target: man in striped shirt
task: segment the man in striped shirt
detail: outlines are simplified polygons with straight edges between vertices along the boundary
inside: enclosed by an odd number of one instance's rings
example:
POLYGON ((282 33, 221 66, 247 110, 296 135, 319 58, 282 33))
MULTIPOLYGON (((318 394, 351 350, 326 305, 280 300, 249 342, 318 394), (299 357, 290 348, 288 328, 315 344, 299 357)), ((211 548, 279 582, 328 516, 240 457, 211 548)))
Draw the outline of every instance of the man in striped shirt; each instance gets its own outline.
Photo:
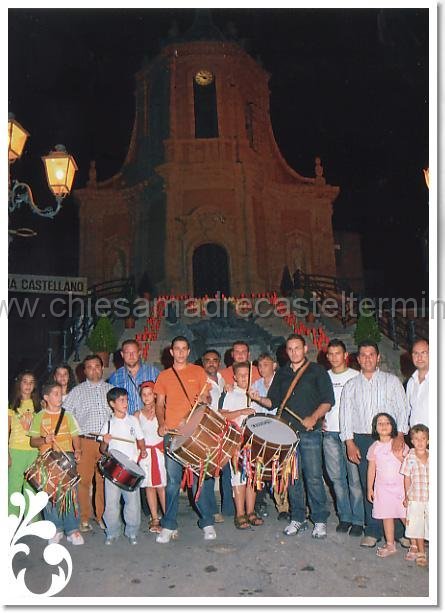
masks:
POLYGON ((80 440, 81 458, 77 466, 78 473, 81 478, 78 490, 80 510, 80 532, 87 532, 93 529, 88 521, 92 515, 92 497, 91 486, 95 480, 94 497, 94 509, 96 522, 104 528, 102 517, 104 510, 104 487, 103 478, 98 468, 97 463, 101 456, 96 434, 100 432, 103 425, 109 418, 111 413, 106 396, 112 386, 103 380, 103 374, 104 370, 101 358, 96 353, 85 357, 83 364, 86 380, 72 389, 63 402, 63 407, 75 416, 80 428, 80 440))
POLYGON ((151 364, 141 362, 141 351, 138 342, 133 339, 129 339, 122 342, 121 353, 124 362, 123 366, 110 376, 109 383, 114 386, 126 389, 128 396, 128 414, 132 415, 141 408, 143 404, 139 394, 139 386, 146 381, 151 381, 155 382, 159 374, 159 370, 151 364))
POLYGON ((371 434, 373 417, 380 412, 385 412, 389 414, 396 420, 398 435, 393 441, 393 450, 402 449, 404 444, 404 434, 408 432, 408 418, 405 393, 402 384, 396 376, 379 370, 380 355, 377 344, 371 341, 364 341, 358 345, 358 362, 361 368, 360 374, 346 382, 343 389, 340 402, 340 439, 346 443, 346 451, 349 460, 358 465, 365 508, 365 535, 360 544, 364 547, 374 547, 383 536, 382 521, 372 518, 372 505, 367 498, 367 463, 366 456, 369 448, 374 441, 371 434))

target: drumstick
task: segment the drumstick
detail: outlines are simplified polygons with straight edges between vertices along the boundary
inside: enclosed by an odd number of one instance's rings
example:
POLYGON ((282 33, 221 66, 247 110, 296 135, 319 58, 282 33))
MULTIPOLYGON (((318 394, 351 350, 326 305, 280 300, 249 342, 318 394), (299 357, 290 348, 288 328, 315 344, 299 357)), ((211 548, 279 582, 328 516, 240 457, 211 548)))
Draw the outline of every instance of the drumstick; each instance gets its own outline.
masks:
MULTIPOLYGON (((71 464, 71 460, 64 450, 59 446, 55 440, 54 439, 53 443, 65 457, 71 464)), ((43 425, 45 424, 41 424, 41 426, 48 436, 50 433, 46 427, 43 425)))
POLYGON ((186 425, 197 407, 199 403, 199 399, 202 394, 206 391, 207 387, 207 382, 206 382, 203 387, 194 404, 185 422, 186 425))
POLYGON ((297 414, 286 407, 285 406, 283 410, 285 410, 298 420, 300 423, 304 425, 304 420, 297 414))
MULTIPOLYGON (((122 441, 123 442, 133 443, 136 441, 128 439, 111 435, 111 438, 114 440, 122 441)), ((97 436, 95 437, 103 436, 105 436, 99 433, 91 433, 93 432, 87 434, 90 436, 97 436)))
POLYGON ((251 400, 250 396, 248 393, 249 389, 250 391, 252 376, 252 363, 253 362, 249 361, 249 368, 248 383, 246 392, 247 400, 247 407, 245 408, 250 408, 250 404, 251 400))

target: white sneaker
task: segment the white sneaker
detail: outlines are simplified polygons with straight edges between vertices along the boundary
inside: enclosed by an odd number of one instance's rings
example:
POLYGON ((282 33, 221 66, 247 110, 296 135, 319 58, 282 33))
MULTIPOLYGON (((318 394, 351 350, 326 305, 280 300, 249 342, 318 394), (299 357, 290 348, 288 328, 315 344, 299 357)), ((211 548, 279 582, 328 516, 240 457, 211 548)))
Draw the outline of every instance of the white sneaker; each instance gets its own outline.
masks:
POLYGON ((204 536, 204 540, 213 540, 217 538, 217 536, 214 527, 210 525, 203 528, 204 536))
POLYGON ((283 530, 284 534, 288 536, 293 535, 295 535, 307 529, 307 525, 306 521, 300 522, 293 520, 292 519, 288 526, 283 530))
POLYGON ((314 526, 312 533, 312 537, 315 538, 319 539, 326 538, 327 534, 327 524, 325 523, 315 523, 314 526))
POLYGON ((165 528, 162 528, 161 532, 160 532, 156 538, 156 542, 164 544, 169 543, 171 539, 175 539, 178 535, 178 531, 165 528))
POLYGON ((77 531, 67 536, 67 541, 74 545, 82 545, 84 544, 84 540, 82 536, 79 531, 77 531))
POLYGON ((63 531, 57 531, 54 536, 50 539, 48 541, 49 544, 58 544, 63 539, 64 533, 63 531))

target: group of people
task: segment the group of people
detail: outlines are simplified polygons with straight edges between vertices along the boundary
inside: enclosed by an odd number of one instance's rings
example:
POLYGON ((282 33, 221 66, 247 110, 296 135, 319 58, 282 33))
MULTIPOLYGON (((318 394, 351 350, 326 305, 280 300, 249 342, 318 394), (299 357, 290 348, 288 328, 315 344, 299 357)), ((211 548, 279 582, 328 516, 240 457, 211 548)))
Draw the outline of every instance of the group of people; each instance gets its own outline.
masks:
POLYGON ((222 370, 220 352, 211 348, 202 355, 199 365, 189 362, 190 346, 186 337, 178 336, 171 341, 170 352, 174 364, 161 372, 152 365, 143 363, 137 341, 126 339, 120 348, 124 364, 105 382, 102 360, 96 355, 88 355, 83 363, 86 380, 77 385, 67 363, 57 366, 38 397, 35 376, 28 370, 17 377, 9 406, 9 513, 18 513, 10 499, 12 493, 30 488, 24 475, 38 455, 51 448, 61 450, 75 461, 80 479, 73 502, 63 513, 49 500, 43 514, 57 526, 53 542, 60 542, 64 535, 74 545, 84 544, 83 534, 91 531, 93 518, 106 534, 105 544, 112 545, 122 533, 121 509, 123 505, 124 535, 136 545, 141 522, 141 488, 145 493, 151 517, 149 529, 163 545, 178 536, 177 516, 184 466, 167 451, 175 434, 180 434, 192 410, 202 403, 232 423, 241 433, 249 416, 260 413, 283 421, 298 434, 296 473, 284 492, 267 482, 260 488, 235 461, 227 462, 219 474, 221 507, 217 507, 214 477, 190 481, 199 523, 206 541, 217 537, 214 525, 233 515, 236 529, 245 530, 265 523, 268 493, 274 498, 279 518, 289 519, 283 533, 294 536, 308 528, 308 518, 313 522, 312 537, 326 538, 329 512, 323 467, 332 483, 338 519, 337 531, 361 538, 362 547, 374 547, 385 535, 386 544, 376 549, 380 558, 396 553, 396 540, 409 547, 405 557, 426 566, 425 542, 428 538, 428 342, 420 339, 413 344, 411 356, 416 369, 405 390, 396 376, 379 370, 379 348, 372 342, 363 342, 358 346, 357 360, 361 371, 348 368, 348 354, 342 340, 332 339, 326 352, 330 370, 308 360, 305 337, 293 333, 286 341, 287 364, 279 368, 271 354, 261 354, 253 367, 247 342, 237 340, 231 348, 232 364, 222 370), (118 452, 138 463, 145 476, 138 488, 130 492, 102 476, 99 466, 103 454, 118 452))

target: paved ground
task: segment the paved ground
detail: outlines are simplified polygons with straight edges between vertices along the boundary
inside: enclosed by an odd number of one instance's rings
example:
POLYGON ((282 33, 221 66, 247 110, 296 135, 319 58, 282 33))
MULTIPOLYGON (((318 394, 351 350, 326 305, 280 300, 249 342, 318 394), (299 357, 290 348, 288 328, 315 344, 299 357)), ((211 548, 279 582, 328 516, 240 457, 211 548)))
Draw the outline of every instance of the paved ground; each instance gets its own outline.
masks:
MULTIPOLYGON (((187 497, 181 496, 179 517, 180 539, 167 545, 155 544, 155 535, 148 533, 145 515, 138 545, 132 547, 124 537, 111 547, 104 546, 104 534, 96 525, 93 533, 87 534, 85 546, 74 547, 63 541, 72 555, 73 571, 71 581, 58 596, 154 597, 219 597, 223 601, 225 597, 247 598, 254 597, 401 597, 428 596, 428 570, 416 567, 414 563, 403 561, 404 550, 399 549, 398 554, 386 559, 377 558, 375 551, 359 548, 359 539, 335 533, 336 519, 332 511, 328 526, 328 538, 320 541, 313 539, 309 530, 297 537, 285 537, 282 532, 286 522, 277 521, 275 509, 270 506, 271 512, 264 525, 247 531, 235 530, 232 519, 226 518, 226 523, 216 525, 218 540, 206 542, 196 524, 196 515, 189 507, 187 497)), ((50 584, 49 567, 43 561, 41 540, 29 539, 31 554, 26 562, 28 587, 35 592, 44 592, 50 584)), ((14 565, 16 571, 25 565, 25 556, 17 554, 14 565)))

